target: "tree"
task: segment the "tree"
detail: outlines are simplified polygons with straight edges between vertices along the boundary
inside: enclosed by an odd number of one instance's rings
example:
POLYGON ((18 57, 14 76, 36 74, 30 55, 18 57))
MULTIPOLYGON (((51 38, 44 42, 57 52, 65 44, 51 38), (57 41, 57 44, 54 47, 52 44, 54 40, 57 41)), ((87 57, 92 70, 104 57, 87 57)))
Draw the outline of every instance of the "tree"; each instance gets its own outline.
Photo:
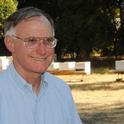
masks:
POLYGON ((0 0, 0 36, 4 35, 3 34, 3 24, 6 18, 17 9, 17 1, 15 0, 0 0))
POLYGON ((88 1, 82 0, 75 0, 77 1, 69 0, 67 1, 63 0, 61 4, 61 15, 58 20, 57 23, 57 34, 60 38, 62 45, 61 44, 59 49, 58 47, 58 51, 62 53, 76 53, 77 58, 81 58, 84 57, 89 56, 91 51, 95 48, 102 49, 102 50, 105 54, 106 50, 107 49, 103 49, 106 48, 110 50, 112 45, 113 45, 114 33, 116 29, 115 30, 114 15, 113 11, 115 8, 115 2, 112 0, 107 1, 103 0, 86 0, 88 1))
POLYGON ((0 0, 0 55, 6 55, 11 54, 9 52, 5 47, 3 40, 3 25, 6 18, 17 9, 17 4, 19 3, 15 0, 0 0))
POLYGON ((77 1, 71 0, 19 0, 19 8, 26 6, 32 6, 32 5, 45 10, 47 12, 52 16, 55 22, 56 31, 56 35, 59 40, 56 50, 57 56, 61 61, 61 56, 65 54, 74 54, 74 60, 76 56, 76 58, 80 58, 87 57, 89 56, 93 49, 97 49, 101 51, 103 55, 111 55, 114 49, 113 50, 116 29, 116 25, 114 19, 114 12, 116 4, 116 1, 110 0, 75 0, 77 1))

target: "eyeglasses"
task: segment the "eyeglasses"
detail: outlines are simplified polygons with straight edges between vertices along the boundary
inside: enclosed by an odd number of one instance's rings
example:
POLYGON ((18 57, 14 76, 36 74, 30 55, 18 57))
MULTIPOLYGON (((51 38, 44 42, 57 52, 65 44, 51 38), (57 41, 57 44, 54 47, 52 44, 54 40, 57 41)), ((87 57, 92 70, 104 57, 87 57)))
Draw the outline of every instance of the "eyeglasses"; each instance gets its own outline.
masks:
POLYGON ((44 45, 45 46, 48 48, 52 48, 56 47, 57 43, 57 39, 53 37, 33 37, 21 38, 15 35, 12 35, 12 37, 13 37, 20 40, 24 41, 24 45, 28 48, 32 48, 31 49, 38 47, 40 42, 41 42, 41 40, 44 45))

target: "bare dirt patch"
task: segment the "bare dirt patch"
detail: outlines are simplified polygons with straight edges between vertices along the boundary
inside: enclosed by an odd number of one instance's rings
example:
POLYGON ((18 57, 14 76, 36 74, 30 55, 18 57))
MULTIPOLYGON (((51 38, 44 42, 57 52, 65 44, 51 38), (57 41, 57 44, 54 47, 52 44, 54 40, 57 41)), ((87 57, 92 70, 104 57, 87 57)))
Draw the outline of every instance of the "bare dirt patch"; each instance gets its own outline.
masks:
POLYGON ((83 75, 80 74, 76 75, 56 75, 62 79, 64 79, 69 85, 72 91, 73 97, 75 102, 77 106, 77 108, 80 114, 81 118, 85 124, 124 124, 124 83, 123 81, 117 82, 116 80, 118 76, 116 75, 118 74, 99 74, 83 75))

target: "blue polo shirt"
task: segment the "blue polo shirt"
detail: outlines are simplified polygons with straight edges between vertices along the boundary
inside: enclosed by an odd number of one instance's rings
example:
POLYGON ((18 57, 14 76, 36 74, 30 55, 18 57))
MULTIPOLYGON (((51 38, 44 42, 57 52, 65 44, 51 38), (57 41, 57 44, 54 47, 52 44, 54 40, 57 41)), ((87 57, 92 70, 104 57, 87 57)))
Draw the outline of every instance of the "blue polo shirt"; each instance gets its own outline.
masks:
POLYGON ((70 90, 67 84, 62 80, 54 76, 47 72, 43 74, 43 79, 41 85, 41 89, 38 95, 35 94, 32 89, 32 86, 23 79, 16 71, 12 63, 8 68, 8 69, 0 73, 0 124, 82 124, 78 114, 75 107, 70 90))

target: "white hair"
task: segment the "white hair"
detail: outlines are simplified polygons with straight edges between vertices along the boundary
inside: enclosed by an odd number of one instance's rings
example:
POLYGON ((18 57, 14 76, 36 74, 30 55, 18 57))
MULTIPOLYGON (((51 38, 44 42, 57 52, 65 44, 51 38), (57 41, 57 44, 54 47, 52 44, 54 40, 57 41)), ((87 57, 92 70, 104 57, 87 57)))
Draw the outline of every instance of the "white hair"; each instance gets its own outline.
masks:
POLYGON ((11 36, 16 34, 16 32, 14 28, 15 27, 11 27, 5 34, 4 36, 11 36))

